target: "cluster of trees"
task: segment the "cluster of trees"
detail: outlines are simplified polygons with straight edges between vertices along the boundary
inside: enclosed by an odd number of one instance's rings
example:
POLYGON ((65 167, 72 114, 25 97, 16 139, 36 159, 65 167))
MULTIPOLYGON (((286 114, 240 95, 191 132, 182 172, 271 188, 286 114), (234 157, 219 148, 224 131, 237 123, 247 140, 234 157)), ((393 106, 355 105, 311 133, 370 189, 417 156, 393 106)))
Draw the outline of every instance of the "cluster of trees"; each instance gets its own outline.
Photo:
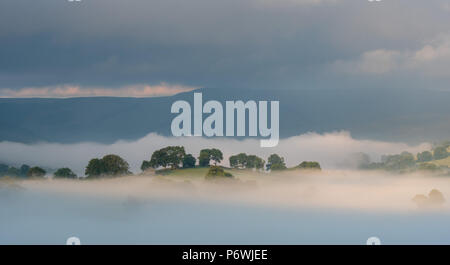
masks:
POLYGON ((229 162, 231 167, 234 168, 239 168, 243 169, 244 168, 251 169, 256 168, 254 169, 259 169, 264 168, 265 162, 263 159, 255 155, 248 155, 244 153, 239 153, 241 154, 234 155, 229 157, 229 162))
POLYGON ((189 154, 187 154, 183 157, 182 164, 183 168, 194 168, 196 164, 196 159, 193 155, 189 154))
POLYGON ((44 177, 46 175, 46 171, 45 170, 41 168, 36 166, 37 167, 33 167, 28 170, 27 175, 29 177, 44 177))
POLYGON ((402 152, 401 154, 389 155, 383 155, 381 158, 381 162, 368 163, 367 165, 363 166, 360 167, 363 169, 374 169, 397 170, 403 170, 415 166, 415 160, 414 155, 408 152, 402 152))
POLYGON ((390 155, 386 155, 382 156, 381 160, 384 165, 385 168, 391 170, 398 170, 407 168, 412 167, 415 165, 415 160, 414 155, 408 152, 403 152, 400 154, 390 155))
POLYGON ((223 160, 223 156, 222 152, 218 149, 213 148, 211 149, 202 149, 198 158, 199 160, 199 166, 202 167, 207 167, 209 166, 211 161, 213 161, 215 166, 223 160))
POLYGON ((20 177, 27 177, 28 172, 30 168, 30 166, 24 164, 19 168, 18 168, 4 164, 0 164, 0 176, 20 177))
POLYGON ((155 168, 162 167, 166 168, 168 166, 173 169, 179 168, 184 159, 186 155, 185 150, 183 146, 170 146, 157 150, 153 153, 149 161, 143 161, 141 165, 141 170, 145 171, 146 169, 151 168, 155 168))
MULTIPOLYGON (((167 147, 154 151, 149 161, 144 160, 141 165, 141 170, 144 171, 150 168, 156 169, 159 168, 165 168, 176 169, 181 167, 184 168, 194 168, 196 165, 196 158, 191 154, 186 154, 185 150, 183 146, 167 146, 167 147)), ((241 153, 229 157, 229 161, 232 168, 247 169, 263 169, 265 165, 267 170, 282 170, 287 169, 284 158, 276 154, 272 154, 268 157, 267 164, 265 160, 255 155, 248 155, 245 153, 241 153)), ((198 159, 198 167, 209 167, 211 163, 215 166, 223 160, 223 154, 221 150, 214 148, 209 149, 201 149, 198 159)), ((320 165, 318 162, 310 161, 305 161, 294 168, 303 169, 320 169, 320 165)))
POLYGON ((18 168, 4 164, 0 164, 0 176, 19 177, 19 178, 34 177, 43 177, 46 175, 46 171, 40 167, 34 166, 36 167, 31 167, 25 164, 24 164, 19 168, 18 168))
MULTIPOLYGON (((48 173, 42 168, 37 166, 31 167, 28 165, 24 164, 19 168, 18 168, 4 164, 0 164, 0 177, 4 176, 24 178, 31 177, 43 177, 48 173)), ((77 176, 71 169, 67 168, 61 168, 56 170, 54 174, 54 178, 77 178, 77 176)))
MULTIPOLYGON (((183 146, 169 146, 164 148, 157 150, 153 153, 149 161, 144 160, 141 165, 141 170, 144 171, 150 168, 165 168, 169 167, 172 169, 176 169, 181 167, 186 168, 195 168, 197 159, 191 154, 186 154, 185 150, 183 146)), ((209 167, 212 160, 215 166, 223 160, 223 153, 218 149, 213 148, 211 149, 201 149, 198 159, 200 167, 209 167)))
MULTIPOLYGON (((187 154, 183 146, 167 146, 167 147, 154 151, 149 161, 144 160, 141 165, 141 170, 144 171, 150 168, 168 168, 172 169, 185 168, 195 168, 197 160, 192 154, 187 154)), ((118 176, 132 174, 129 170, 129 164, 124 159, 117 155, 113 154, 109 154, 99 158, 95 158, 91 159, 85 169, 85 174, 87 178, 92 178, 106 176, 118 176)), ((255 155, 248 155, 244 153, 240 153, 229 158, 231 168, 262 169, 265 165, 267 170, 280 170, 287 169, 284 159, 277 154, 270 154, 267 164, 263 159, 255 155)), ((213 148, 201 150, 198 159, 198 166, 203 167, 210 167, 207 176, 220 176, 231 177, 232 175, 225 171, 220 167, 216 165, 223 160, 223 153, 219 149, 213 148)), ((27 165, 23 165, 19 168, 11 167, 0 163, 0 176, 27 177, 43 177, 48 173, 40 167, 31 167, 27 165)), ((74 179, 79 177, 68 167, 58 168, 54 173, 54 178, 65 178, 74 179)), ((306 161, 294 168, 316 168, 320 169, 319 163, 306 161)))
POLYGON ((321 167, 319 163, 314 161, 304 161, 297 166, 294 168, 301 169, 310 169, 321 170, 321 167))
POLYGON ((77 176, 70 168, 64 167, 66 168, 60 168, 54 172, 54 178, 63 178, 76 179, 77 177, 77 176))
POLYGON ((424 151, 422 152, 417 154, 417 161, 421 162, 425 162, 432 161, 434 158, 433 153, 429 151, 424 151))
MULTIPOLYGON (((86 168, 85 173, 88 178, 104 176, 114 176, 130 174, 129 167, 128 163, 124 159, 117 155, 111 154, 107 155, 100 159, 96 158, 90 160, 86 168)), ((47 173, 43 168, 35 166, 36 167, 31 167, 27 165, 22 165, 19 169, 14 167, 9 166, 4 164, 0 164, 0 176, 21 177, 44 177, 47 173)), ((64 178, 75 179, 79 177, 68 167, 63 167, 56 170, 53 175, 54 178, 64 178)))
MULTIPOLYGON (((117 155, 109 154, 100 159, 96 158, 90 160, 85 170, 85 175, 89 178, 107 176, 117 176, 131 174, 129 170, 129 165, 124 159, 117 155)), ((63 170, 66 172, 67 174, 67 170, 63 170)))
POLYGON ((285 162, 283 157, 281 157, 277 154, 271 154, 268 159, 268 162, 266 166, 267 170, 282 170, 287 169, 285 162))
POLYGON ((381 162, 370 163, 367 158, 367 162, 360 164, 360 168, 365 169, 380 169, 392 171, 396 171, 410 169, 427 170, 431 171, 438 170, 440 166, 430 163, 426 163, 434 160, 438 160, 447 158, 450 154, 447 150, 450 144, 446 144, 435 147, 432 151, 426 151, 420 152, 415 156, 411 153, 407 152, 403 152, 399 154, 391 155, 385 155, 381 157, 381 162))
POLYGON ((420 162, 428 162, 434 160, 438 160, 447 158, 450 154, 447 150, 449 148, 446 146, 439 146, 435 148, 431 151, 424 151, 420 153, 417 154, 417 161, 420 162))
MULTIPOLYGON (((244 153, 241 153, 236 155, 230 156, 229 160, 231 168, 236 168, 245 169, 243 168, 252 169, 259 169, 264 168, 265 162, 263 159, 255 155, 248 155, 244 153)), ((268 158, 268 162, 266 165, 266 170, 284 170, 288 168, 285 163, 284 158, 276 154, 271 154, 268 158)), ((320 164, 314 161, 305 161, 293 168, 296 169, 321 169, 320 164)))
POLYGON ((427 196, 423 194, 418 194, 411 200, 416 203, 418 207, 422 208, 423 207, 430 207, 439 206, 445 203, 445 199, 443 195, 440 191, 436 189, 432 189, 427 196))

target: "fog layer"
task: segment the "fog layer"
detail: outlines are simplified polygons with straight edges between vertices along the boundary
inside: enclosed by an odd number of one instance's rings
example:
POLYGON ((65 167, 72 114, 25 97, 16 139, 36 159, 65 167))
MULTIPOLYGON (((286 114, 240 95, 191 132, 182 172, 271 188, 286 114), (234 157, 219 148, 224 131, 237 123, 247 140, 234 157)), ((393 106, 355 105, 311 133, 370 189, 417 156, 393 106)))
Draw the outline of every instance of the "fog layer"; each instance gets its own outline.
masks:
POLYGON ((63 244, 69 236, 79 236, 83 244, 131 244, 140 243, 163 244, 248 244, 364 244, 369 236, 378 236, 386 244, 450 243, 448 225, 450 219, 448 204, 424 209, 419 208, 411 199, 417 194, 426 194, 433 188, 439 189, 447 199, 450 192, 449 178, 417 174, 411 175, 396 175, 377 172, 327 170, 322 172, 292 171, 284 173, 267 174, 249 171, 235 172, 235 180, 207 181, 201 176, 135 176, 95 180, 63 180, 49 179, 16 181, 4 179, 0 181, 0 243, 5 244, 46 243, 63 244))

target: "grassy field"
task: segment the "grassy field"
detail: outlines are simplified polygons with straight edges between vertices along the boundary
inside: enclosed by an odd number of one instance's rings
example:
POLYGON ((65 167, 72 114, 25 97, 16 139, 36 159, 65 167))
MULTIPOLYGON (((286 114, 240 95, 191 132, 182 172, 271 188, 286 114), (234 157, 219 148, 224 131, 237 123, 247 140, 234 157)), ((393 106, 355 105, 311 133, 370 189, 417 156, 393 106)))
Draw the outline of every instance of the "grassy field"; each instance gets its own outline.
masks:
MULTIPOLYGON (((193 178, 195 179, 200 178, 204 179, 210 167, 196 167, 198 168, 176 169, 177 170, 165 169, 156 171, 156 175, 162 177, 193 178)), ((255 177, 267 174, 260 172, 251 170, 243 169, 235 169, 223 167, 225 171, 231 173, 235 178, 239 178, 245 176, 246 178, 251 177, 255 177)))
POLYGON ((157 175, 164 176, 182 176, 199 177, 203 177, 207 174, 208 168, 202 168, 197 168, 177 169, 174 170, 170 169, 164 169, 155 171, 157 175))
POLYGON ((427 163, 431 163, 436 165, 439 166, 449 166, 450 168, 450 157, 447 157, 447 158, 439 160, 434 160, 427 163))
MULTIPOLYGON (((426 163, 431 163, 436 165, 439 166, 446 166, 450 167, 450 156, 444 159, 437 160, 433 160, 426 163)), ((450 152, 450 147, 449 148, 448 146, 447 151, 450 152)))

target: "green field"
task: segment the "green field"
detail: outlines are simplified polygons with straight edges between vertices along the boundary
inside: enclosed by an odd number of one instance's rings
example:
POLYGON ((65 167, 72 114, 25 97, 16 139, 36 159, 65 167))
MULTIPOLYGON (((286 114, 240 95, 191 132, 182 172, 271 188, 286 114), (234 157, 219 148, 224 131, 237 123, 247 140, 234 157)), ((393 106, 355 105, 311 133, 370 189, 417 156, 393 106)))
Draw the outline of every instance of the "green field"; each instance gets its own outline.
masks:
POLYGON ((447 158, 439 160, 434 160, 426 163, 431 163, 436 165, 439 166, 446 166, 450 167, 450 157, 447 157, 447 158))
MULTIPOLYGON (((438 166, 442 166, 446 167, 444 166, 450 167, 450 156, 448 157, 443 159, 437 160, 433 160, 426 163, 431 163, 436 165, 438 166)), ((447 151, 450 152, 450 147, 449 148, 448 146, 447 151)))
MULTIPOLYGON (((198 167, 196 168, 190 168, 184 169, 182 168, 173 170, 171 169, 164 169, 155 171, 156 176, 163 177, 169 177, 186 178, 193 179, 191 178, 197 179, 201 178, 202 180, 206 175, 210 167, 198 167)), ((235 178, 239 178, 245 176, 246 178, 250 177, 255 177, 265 175, 267 174, 260 172, 247 169, 236 169, 223 167, 225 171, 231 173, 235 178)))

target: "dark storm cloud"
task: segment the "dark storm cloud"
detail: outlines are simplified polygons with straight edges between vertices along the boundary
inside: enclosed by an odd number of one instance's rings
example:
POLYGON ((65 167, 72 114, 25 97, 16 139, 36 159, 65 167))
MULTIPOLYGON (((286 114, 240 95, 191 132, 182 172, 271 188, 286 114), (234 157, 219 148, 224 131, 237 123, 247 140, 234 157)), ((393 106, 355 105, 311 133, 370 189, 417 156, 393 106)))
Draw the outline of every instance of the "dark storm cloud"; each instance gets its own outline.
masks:
MULTIPOLYGON (((291 0, 271 1, 267 0, 231 1, 194 0, 186 1, 164 0, 147 1, 133 0, 84 0, 78 3, 61 0, 28 1, 24 0, 2 0, 0 6, 0 88, 19 89, 26 87, 38 87, 74 84, 86 87, 120 87, 136 84, 159 84, 163 82, 193 86, 240 88, 272 87, 277 88, 334 87, 337 81, 343 86, 364 86, 372 80, 370 87, 380 86, 394 77, 385 76, 373 78, 363 73, 352 73, 336 71, 336 65, 350 67, 368 52, 378 50, 395 51, 405 55, 408 51, 419 51, 430 41, 447 32, 450 21, 450 13, 446 1, 386 0, 379 3, 371 3, 367 1, 333 0, 291 0)), ((410 82, 410 78, 400 78, 400 87, 421 83, 410 82)))

